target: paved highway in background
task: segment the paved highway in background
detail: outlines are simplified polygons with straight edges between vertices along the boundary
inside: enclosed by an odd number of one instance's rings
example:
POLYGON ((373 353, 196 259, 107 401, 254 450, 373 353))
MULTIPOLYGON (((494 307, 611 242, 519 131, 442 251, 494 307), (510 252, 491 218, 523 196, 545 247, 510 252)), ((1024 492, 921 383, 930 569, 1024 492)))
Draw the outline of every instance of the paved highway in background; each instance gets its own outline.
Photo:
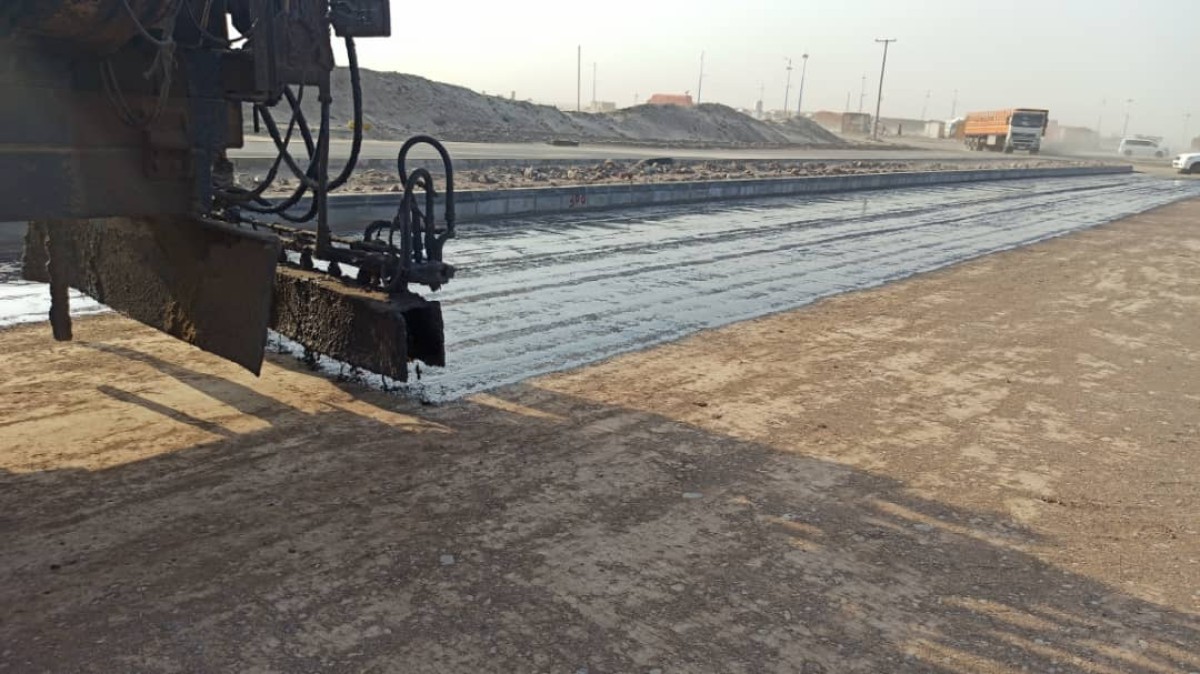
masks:
MULTIPOLYGON (((1006 155, 1002 153, 972 152, 952 141, 915 138, 906 141, 903 149, 888 143, 880 143, 878 148, 837 149, 787 148, 727 149, 692 149, 602 144, 584 144, 574 147, 555 146, 545 143, 484 143, 450 142, 444 143, 455 160, 530 161, 632 159, 667 156, 683 159, 731 160, 846 160, 887 161, 934 160, 1011 161, 1029 158, 1024 154, 1006 155)), ((275 146, 269 138, 248 136, 244 148, 231 151, 232 158, 272 159, 276 156, 275 146)), ((364 142, 360 156, 367 159, 395 159, 403 141, 368 140, 364 142)), ((1047 148, 1041 156, 1114 161, 1129 161, 1110 153, 1066 153, 1047 148)), ((348 139, 333 139, 331 147, 331 158, 343 159, 349 155, 351 143, 348 139)), ((422 145, 413 151, 413 159, 432 159, 437 155, 422 145)), ((1148 165, 1169 165, 1169 160, 1144 162, 1148 165)), ((296 143, 297 155, 302 146, 296 143)))
MULTIPOLYGON (((884 144, 881 149, 844 149, 769 148, 751 149, 696 149, 662 148, 608 144, 563 147, 542 143, 481 143, 447 142, 446 147, 455 160, 574 160, 635 159, 666 156, 684 159, 840 160, 989 159, 1012 159, 1012 155, 971 153, 953 147, 924 149, 891 149, 884 144)), ((269 138, 247 137, 245 147, 231 152, 232 158, 272 159, 276 156, 275 146, 269 138)), ((403 141, 367 140, 360 155, 367 159, 395 159, 403 141)), ((331 146, 331 158, 340 159, 348 156, 351 145, 350 140, 334 139, 331 146)), ((413 150, 412 158, 431 159, 437 156, 425 146, 413 150)))

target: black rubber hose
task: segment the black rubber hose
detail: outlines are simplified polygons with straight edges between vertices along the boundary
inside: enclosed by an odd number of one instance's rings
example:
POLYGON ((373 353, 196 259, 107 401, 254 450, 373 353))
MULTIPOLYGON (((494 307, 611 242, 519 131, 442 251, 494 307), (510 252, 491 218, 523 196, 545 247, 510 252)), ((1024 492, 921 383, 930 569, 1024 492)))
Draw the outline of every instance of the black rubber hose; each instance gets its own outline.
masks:
POLYGON ((432 176, 425 168, 418 168, 409 176, 404 176, 405 189, 398 212, 397 219, 401 225, 400 267, 384 290, 391 292, 398 292, 405 281, 403 272, 407 270, 412 262, 417 259, 414 255, 414 251, 421 243, 416 230, 419 225, 423 229, 428 217, 417 208, 415 190, 419 187, 425 189, 427 208, 433 210, 435 193, 432 187, 433 183, 432 176))
MULTIPOLYGON (((273 184, 277 176, 279 167, 282 162, 282 154, 277 154, 264 180, 257 186, 250 190, 238 190, 234 192, 222 192, 222 196, 228 200, 246 203, 253 201, 269 209, 273 207, 271 202, 261 199, 261 195, 273 184)), ((293 107, 293 115, 289 123, 287 131, 284 137, 284 145, 288 147, 297 122, 299 105, 303 100, 304 89, 302 85, 299 90, 299 94, 293 107)), ((269 212, 269 210, 260 210, 253 207, 254 212, 269 212)), ((310 162, 313 152, 310 150, 310 162)))
MULTIPOLYGON (((259 208, 248 204, 243 207, 252 212, 263 214, 276 214, 288 221, 296 223, 310 222, 317 213, 317 203, 315 198, 304 216, 292 216, 285 212, 300 201, 310 188, 316 193, 317 188, 311 175, 318 170, 317 157, 310 158, 309 168, 296 189, 287 199, 278 204, 264 208, 259 208)), ((269 131, 274 128, 276 137, 278 132, 267 110, 262 107, 263 118, 267 122, 269 131)), ((286 151, 286 146, 279 156, 289 161, 289 166, 296 172, 295 162, 286 151)))
POLYGON ((449 153, 439 141, 430 136, 424 135, 418 135, 407 140, 398 153, 397 162, 397 168, 402 186, 406 187, 409 179, 406 168, 407 156, 413 147, 419 144, 427 144, 434 148, 440 156, 443 163, 446 182, 445 209, 445 217, 448 235, 453 237, 455 218, 453 167, 449 153))
POLYGON ((327 91, 321 91, 321 113, 317 151, 318 163, 318 186, 313 196, 313 203, 317 208, 317 250, 319 254, 332 249, 332 238, 328 222, 328 206, 329 186, 328 165, 329 161, 331 100, 327 91))
MULTIPOLYGON (((246 210, 263 214, 277 214, 292 222, 309 222, 318 212, 316 194, 307 214, 300 217, 290 216, 285 212, 301 200, 308 189, 315 189, 310 180, 299 176, 295 162, 287 151, 287 141, 280 147, 277 127, 268 110, 263 106, 256 106, 268 128, 268 131, 280 152, 273 167, 277 171, 279 160, 284 160, 300 180, 300 184, 290 197, 280 204, 264 208, 246 205, 246 210)), ((351 85, 355 124, 353 140, 349 157, 339 176, 328 183, 325 194, 344 185, 352 174, 360 155, 363 138, 363 102, 360 70, 354 38, 346 37, 345 41, 351 78, 351 85)), ((297 100, 286 87, 285 92, 292 107, 294 120, 298 122, 310 159, 309 174, 317 162, 311 131, 300 108, 301 100, 297 100)), ((327 120, 323 126, 329 126, 327 120)))
POLYGON ((258 106, 261 116, 267 127, 268 132, 276 146, 277 150, 284 161, 302 184, 312 189, 316 189, 316 183, 309 174, 316 165, 315 158, 310 163, 310 171, 302 171, 283 142, 276 124, 269 110, 264 106, 258 106))
POLYGON ((345 42, 350 73, 354 121, 353 138, 349 157, 339 176, 328 184, 331 191, 340 188, 349 178, 356 167, 359 157, 363 140, 363 101, 360 71, 355 43, 352 37, 346 37, 345 42))
POLYGON ((289 87, 284 86, 284 93, 294 112, 294 116, 298 121, 301 134, 305 144, 306 149, 310 159, 314 156, 315 150, 315 145, 312 137, 311 130, 303 113, 301 106, 302 100, 298 99, 289 87))

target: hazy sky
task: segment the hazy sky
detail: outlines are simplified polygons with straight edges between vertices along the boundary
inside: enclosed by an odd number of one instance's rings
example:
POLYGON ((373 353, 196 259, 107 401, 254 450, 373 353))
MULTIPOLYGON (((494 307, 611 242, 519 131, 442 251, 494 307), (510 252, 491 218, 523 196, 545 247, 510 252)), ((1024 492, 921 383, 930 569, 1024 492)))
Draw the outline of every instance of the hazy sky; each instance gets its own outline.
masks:
POLYGON ((548 103, 575 102, 577 44, 583 46, 585 106, 591 99, 592 63, 598 63, 597 98, 626 106, 655 92, 697 92, 701 50, 706 54, 702 100, 752 108, 762 84, 767 108, 783 108, 787 56, 795 61, 789 107, 795 109, 802 53, 810 53, 803 109, 844 110, 849 92, 852 110, 858 110, 863 74, 867 76, 865 108, 873 112, 882 50, 873 38, 898 38, 890 49, 883 105, 883 116, 920 117, 929 91, 928 117, 947 118, 957 89, 959 111, 1008 107, 1045 107, 1063 124, 1094 126, 1102 115, 1105 133, 1119 133, 1129 98, 1130 133, 1162 135, 1177 143, 1184 133, 1184 113, 1195 112, 1188 135, 1200 134, 1200 0, 821 0, 743 0, 736 2, 665 0, 606 0, 598 2, 534 0, 512 3, 473 1, 393 5, 393 38, 359 41, 364 67, 407 72, 480 90, 548 103))

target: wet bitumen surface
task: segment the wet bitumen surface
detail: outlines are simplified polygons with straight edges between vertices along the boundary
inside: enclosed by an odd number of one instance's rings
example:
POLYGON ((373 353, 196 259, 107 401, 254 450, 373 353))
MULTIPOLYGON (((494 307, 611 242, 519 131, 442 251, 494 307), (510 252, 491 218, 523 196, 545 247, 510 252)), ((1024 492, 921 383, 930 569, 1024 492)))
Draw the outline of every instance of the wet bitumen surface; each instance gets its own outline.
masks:
POLYGON ((1199 184, 1121 176, 987 183, 730 204, 529 220, 464 227, 462 237, 448 245, 448 255, 461 271, 449 287, 435 295, 443 302, 449 367, 425 374, 419 393, 433 400, 453 398, 544 373, 574 367, 706 329, 798 307, 837 293, 870 287, 979 256, 1105 223, 1200 193, 1199 184))
MULTIPOLYGON (((575 367, 714 327, 803 306, 830 295, 874 286, 976 257, 1106 223, 1185 198, 1200 196, 1200 183, 1123 175, 1117 176, 1010 181, 808 197, 558 216, 462 225, 459 238, 448 243, 446 258, 460 269, 457 278, 444 290, 426 296, 443 302, 448 367, 423 370, 421 381, 408 384, 406 391, 431 401, 450 400, 545 373, 575 367)), ((43 287, 0 285, 0 326, 19 314, 27 319, 46 313, 31 297, 46 297, 43 287)))

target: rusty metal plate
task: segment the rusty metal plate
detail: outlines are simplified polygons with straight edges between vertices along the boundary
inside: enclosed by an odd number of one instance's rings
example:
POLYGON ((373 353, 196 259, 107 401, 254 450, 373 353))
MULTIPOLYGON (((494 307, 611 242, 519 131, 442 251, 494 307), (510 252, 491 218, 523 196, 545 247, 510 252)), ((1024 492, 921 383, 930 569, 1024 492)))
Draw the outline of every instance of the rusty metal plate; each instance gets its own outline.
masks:
POLYGON ((156 26, 166 18, 175 4, 155 0, 20 0, 11 18, 13 28, 17 32, 49 38, 100 52, 112 51, 124 44, 138 32, 138 28, 125 8, 126 4, 143 26, 156 26))
POLYGON ((387 296, 349 286, 325 275, 289 267, 281 267, 276 275, 271 327, 315 352, 358 367, 402 381, 407 380, 409 360, 418 359, 432 365, 445 365, 443 329, 440 304, 412 295, 390 300, 387 296))
MULTIPOLYGON (((150 218, 112 218, 88 220, 55 221, 56 233, 63 232, 69 285, 136 320, 245 367, 256 374, 260 372, 269 320, 272 292, 281 245, 277 237, 187 216, 169 216, 150 218)), ((25 242, 24 277, 48 283, 46 250, 47 222, 35 222, 31 224, 25 242)))

